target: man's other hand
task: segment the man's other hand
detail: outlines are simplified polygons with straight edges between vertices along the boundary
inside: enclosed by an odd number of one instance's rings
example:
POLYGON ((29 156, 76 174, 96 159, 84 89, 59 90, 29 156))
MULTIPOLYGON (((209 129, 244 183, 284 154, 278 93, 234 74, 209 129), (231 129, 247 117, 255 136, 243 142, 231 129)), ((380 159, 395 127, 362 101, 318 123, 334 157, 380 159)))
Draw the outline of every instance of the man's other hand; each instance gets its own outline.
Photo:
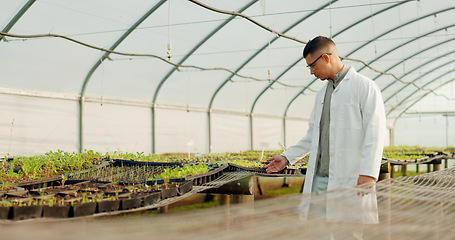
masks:
POLYGON ((364 175, 360 175, 358 179, 357 185, 361 185, 365 183, 372 183, 376 182, 376 179, 373 177, 368 176, 364 175))
POLYGON ((285 157, 281 155, 275 155, 266 160, 267 161, 271 163, 265 165, 267 174, 268 173, 271 173, 278 172, 284 169, 286 166, 287 161, 285 157))

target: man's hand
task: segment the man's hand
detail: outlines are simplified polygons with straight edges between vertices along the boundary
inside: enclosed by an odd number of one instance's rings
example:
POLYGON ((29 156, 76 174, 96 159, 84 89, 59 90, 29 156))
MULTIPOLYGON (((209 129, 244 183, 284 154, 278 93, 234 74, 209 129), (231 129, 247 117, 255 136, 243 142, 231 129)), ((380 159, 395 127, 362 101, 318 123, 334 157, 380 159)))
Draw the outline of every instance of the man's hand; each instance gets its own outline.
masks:
POLYGON ((271 163, 265 165, 266 169, 267 167, 266 172, 269 173, 278 172, 284 169, 287 161, 285 157, 281 155, 275 155, 266 160, 267 161, 271 163))
POLYGON ((361 185, 365 183, 373 183, 377 180, 373 177, 368 176, 364 175, 360 175, 358 179, 357 185, 361 185))
POLYGON ((359 186, 360 185, 365 184, 368 186, 358 188, 357 195, 359 196, 363 196, 367 195, 373 191, 374 189, 374 182, 376 182, 376 179, 373 177, 368 176, 364 175, 360 175, 358 179, 357 185, 359 186))

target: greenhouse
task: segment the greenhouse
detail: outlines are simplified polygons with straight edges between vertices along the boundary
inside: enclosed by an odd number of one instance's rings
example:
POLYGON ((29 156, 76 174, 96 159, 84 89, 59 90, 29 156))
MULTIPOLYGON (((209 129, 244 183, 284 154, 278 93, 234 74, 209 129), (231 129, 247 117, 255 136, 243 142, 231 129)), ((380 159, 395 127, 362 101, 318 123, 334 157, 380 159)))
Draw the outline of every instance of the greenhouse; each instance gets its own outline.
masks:
MULTIPOLYGON (((449 228, 454 217, 455 99, 455 2, 446 0, 381 0, 279 1, 275 0, 217 1, 183 0, 117 1, 0 0, 0 113, 1 155, 0 226, 6 239, 21 239, 32 236, 49 239, 92 237, 122 239, 133 236, 140 238, 154 236, 166 239, 253 239, 325 239, 324 231, 341 237, 361 230, 365 239, 454 239, 455 231, 449 228), (348 105, 357 109, 363 122, 349 124, 342 119, 335 124, 338 92, 349 83, 348 79, 353 70, 369 84, 368 96, 379 92, 379 107, 368 100, 348 105), (330 202, 336 202, 334 217, 347 216, 357 211, 353 203, 358 196, 374 199, 374 207, 363 211, 375 212, 379 222, 360 226, 345 222, 329 223, 330 202), (355 184, 335 185, 329 182, 322 192, 311 191, 317 182, 312 183, 324 168, 321 161, 330 160, 327 179, 355 172, 355 184), (375 155, 375 166, 366 170, 365 164, 351 167, 351 159, 364 158, 375 155), (316 45, 314 53, 311 46, 317 36, 325 36, 337 45, 316 45), (320 80, 322 65, 329 67, 343 66, 326 79, 320 80), (364 152, 353 154, 359 131, 363 133, 360 145, 364 152), (310 213, 304 211, 306 195, 311 199, 310 213), (67 236, 74 226, 84 229, 79 233, 67 236), (369 119, 371 111, 382 113, 377 119, 369 119), (343 132, 344 139, 333 142, 337 132, 343 132), (52 236, 42 230, 50 227, 55 229, 52 236), (375 181, 362 184, 362 175, 375 181), (320 204, 324 214, 313 212, 320 204), (333 52, 317 52, 330 46, 333 52), (318 136, 305 140, 315 130, 318 136), (329 84, 333 84, 333 94, 329 94, 329 84), (275 163, 283 166, 272 171, 275 163)), ((361 90, 350 88, 352 96, 363 96, 361 90)), ((353 112, 339 110, 339 117, 353 112)))

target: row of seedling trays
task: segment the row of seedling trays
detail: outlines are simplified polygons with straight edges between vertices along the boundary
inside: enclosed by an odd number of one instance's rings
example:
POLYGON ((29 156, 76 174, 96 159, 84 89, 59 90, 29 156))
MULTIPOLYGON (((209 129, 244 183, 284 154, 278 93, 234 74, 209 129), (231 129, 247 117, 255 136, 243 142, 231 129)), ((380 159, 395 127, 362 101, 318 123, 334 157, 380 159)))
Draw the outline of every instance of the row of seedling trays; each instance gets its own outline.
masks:
MULTIPOLYGON (((87 216, 99 213, 127 210, 145 207, 151 208, 162 200, 183 195, 192 190, 193 186, 199 186, 212 181, 222 176, 224 172, 241 171, 251 171, 257 174, 265 174, 265 169, 257 168, 247 168, 231 164, 213 165, 208 172, 182 178, 164 179, 153 179, 157 175, 166 170, 183 166, 179 163, 155 163, 118 160, 114 160, 99 167, 64 176, 21 184, 12 190, 0 192, 0 219, 22 220, 34 218, 66 218, 87 216)), ((304 173, 299 169, 286 169, 275 176, 300 175, 304 173)))
POLYGON ((98 213, 132 209, 149 206, 157 203, 162 200, 173 197, 185 194, 191 190, 193 186, 192 181, 170 183, 150 186, 141 184, 139 185, 125 185, 117 183, 82 180, 67 180, 65 185, 44 187, 42 188, 29 190, 22 188, 9 191, 0 196, 3 204, 0 208, 0 219, 23 220, 33 218, 61 218, 86 216, 98 213))
POLYGON ((192 190, 193 182, 184 178, 172 179, 166 181, 152 178, 167 168, 176 168, 182 164, 166 163, 146 163, 116 160, 92 169, 46 179, 19 184, 14 190, 0 192, 0 219, 24 220, 34 218, 62 218, 86 216, 106 212, 126 210, 149 206, 157 203, 162 200, 182 195, 192 190))

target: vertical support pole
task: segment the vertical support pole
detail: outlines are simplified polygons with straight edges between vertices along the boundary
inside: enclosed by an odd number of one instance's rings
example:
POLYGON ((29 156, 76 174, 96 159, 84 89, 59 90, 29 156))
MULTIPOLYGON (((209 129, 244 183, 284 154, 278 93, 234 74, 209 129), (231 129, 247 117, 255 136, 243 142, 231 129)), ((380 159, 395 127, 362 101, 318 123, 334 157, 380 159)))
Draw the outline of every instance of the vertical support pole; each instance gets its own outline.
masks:
POLYGON ((388 162, 381 165, 381 166, 379 178, 378 180, 390 179, 391 175, 390 173, 391 169, 390 164, 391 166, 390 162, 388 162))
POLYGON ((427 165, 427 171, 428 173, 432 172, 432 168, 430 167, 433 165, 429 164, 425 164, 427 165))
POLYGON ((212 128, 211 121, 212 120, 211 117, 211 109, 208 109, 207 116, 208 114, 208 152, 211 153, 212 151, 212 141, 211 134, 212 136, 211 132, 212 128))
MULTIPOLYGON (((34 3, 37 0, 29 0, 19 11, 12 19, 12 20, 8 22, 8 23, 2 30, 2 32, 7 33, 11 30, 11 29, 19 20, 27 11, 34 3)), ((0 35, 0 41, 3 40, 4 36, 2 35, 0 35)))
POLYGON ((226 194, 221 194, 220 193, 219 198, 220 205, 227 206, 231 205, 230 204, 230 195, 226 194))
POLYGON ((419 171, 420 164, 416 164, 416 172, 418 175, 419 171))
POLYGON ((168 206, 170 205, 167 205, 160 207, 160 213, 168 213, 168 206))
POLYGON ((245 195, 237 194, 233 194, 233 203, 237 204, 244 203, 253 203, 254 201, 254 195, 245 195))
MULTIPOLYGON (((259 177, 255 177, 256 185, 259 195, 264 195, 264 191, 261 184, 260 185, 260 181, 259 177)), ((253 193, 256 194, 256 193, 257 192, 253 193)))
POLYGON ((438 171, 442 169, 442 165, 441 161, 437 161, 440 163, 437 163, 433 164, 433 167, 434 171, 438 171))
POLYGON ((283 118, 283 145, 286 146, 287 146, 286 143, 286 115, 284 115, 283 118))
POLYGON ((407 169, 407 165, 405 164, 403 165, 401 165, 402 170, 401 168, 402 172, 402 176, 408 176, 407 169))
POLYGON ((79 117, 78 128, 79 132, 79 136, 78 149, 79 153, 83 153, 82 152, 84 148, 83 135, 84 130, 83 132, 83 108, 85 97, 81 96, 79 102, 79 113, 78 111, 79 117))
POLYGON ((151 143, 152 144, 151 149, 152 154, 155 154, 156 149, 156 145, 155 128, 155 103, 153 103, 151 110, 151 143))
POLYGON ((391 128, 389 130, 389 138, 390 146, 394 146, 394 130, 395 129, 391 128))
POLYGON ((395 165, 393 164, 391 164, 391 169, 390 176, 391 178, 395 178, 395 165))
POLYGON ((447 149, 449 145, 448 142, 449 136, 448 136, 449 134, 449 130, 448 132, 449 127, 448 114, 448 113, 445 114, 446 120, 446 149, 447 149))
POLYGON ((249 133, 250 137, 250 149, 251 151, 254 150, 253 139, 253 115, 251 112, 249 115, 249 119, 250 135, 249 133))

